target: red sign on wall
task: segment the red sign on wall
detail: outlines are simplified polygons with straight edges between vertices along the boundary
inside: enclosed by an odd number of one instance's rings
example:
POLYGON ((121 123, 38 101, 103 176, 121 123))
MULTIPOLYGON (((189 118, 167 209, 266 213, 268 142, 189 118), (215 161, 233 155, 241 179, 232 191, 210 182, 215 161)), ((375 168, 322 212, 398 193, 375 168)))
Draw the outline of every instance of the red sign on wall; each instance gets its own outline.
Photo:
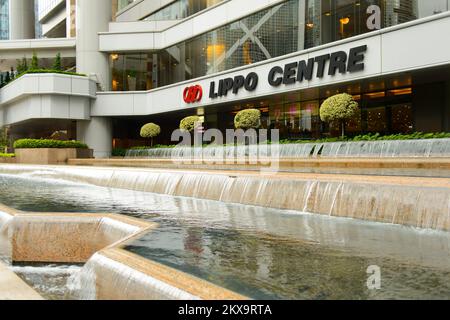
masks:
POLYGON ((189 104, 199 102, 202 100, 203 94, 203 90, 201 86, 200 85, 196 85, 194 86, 186 87, 183 93, 183 100, 187 103, 189 104))

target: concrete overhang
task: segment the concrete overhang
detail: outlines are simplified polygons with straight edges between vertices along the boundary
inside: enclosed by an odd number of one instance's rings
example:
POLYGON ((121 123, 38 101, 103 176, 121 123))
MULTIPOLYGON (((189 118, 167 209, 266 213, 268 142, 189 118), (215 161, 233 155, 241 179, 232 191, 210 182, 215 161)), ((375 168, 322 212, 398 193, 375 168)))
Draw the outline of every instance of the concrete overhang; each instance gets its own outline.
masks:
POLYGON ((5 125, 11 125, 25 121, 35 119, 57 119, 86 120, 90 120, 90 114, 91 100, 96 98, 96 83, 87 77, 56 74, 28 74, 17 79, 0 90, 0 126, 5 125))
POLYGON ((0 58, 3 60, 10 59, 14 60, 24 57, 31 58, 34 51, 41 58, 54 58, 57 53, 61 53, 62 57, 76 57, 76 38, 55 38, 53 39, 43 39, 21 40, 0 40, 0 58))

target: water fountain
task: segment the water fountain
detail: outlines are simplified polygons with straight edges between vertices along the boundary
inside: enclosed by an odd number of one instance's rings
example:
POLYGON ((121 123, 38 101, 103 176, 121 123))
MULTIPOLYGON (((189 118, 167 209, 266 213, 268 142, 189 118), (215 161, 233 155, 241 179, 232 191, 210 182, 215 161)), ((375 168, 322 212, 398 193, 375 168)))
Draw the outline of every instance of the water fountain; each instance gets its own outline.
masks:
POLYGON ((447 179, 426 179, 409 177, 393 178, 363 176, 292 174, 261 175, 257 173, 241 172, 209 172, 179 171, 169 172, 162 170, 140 169, 90 168, 68 167, 43 167, 1 166, 0 173, 20 173, 45 178, 55 178, 75 182, 81 182, 103 187, 124 189, 226 202, 280 209, 314 213, 337 217, 347 217, 379 222, 399 224, 422 228, 441 230, 450 230, 450 185, 447 179), (283 190, 283 192, 272 192, 275 190, 283 190))
MULTIPOLYGON (((120 240, 96 252, 78 272, 75 267, 69 267, 74 273, 68 285, 78 292, 77 298, 120 299, 238 298, 333 299, 353 299, 412 298, 417 297, 440 298, 448 296, 449 256, 450 238, 447 232, 408 228, 390 224, 383 224, 289 211, 164 195, 121 189, 97 187, 82 183, 64 182, 59 171, 39 167, 39 174, 34 169, 17 174, 0 175, 0 182, 13 187, 18 197, 10 198, 8 188, 0 188, 0 198, 24 210, 32 210, 38 206, 48 211, 71 210, 70 214, 55 214, 20 212, 17 222, 13 221, 10 226, 23 222, 29 226, 12 228, 26 234, 17 238, 16 249, 24 243, 31 244, 34 237, 42 242, 44 233, 39 230, 47 228, 48 232, 74 231, 74 223, 83 221, 83 214, 90 223, 96 215, 108 225, 113 216, 104 217, 103 211, 122 213, 121 218, 112 228, 139 232, 131 221, 142 221, 159 225, 136 237, 132 235, 124 241, 120 240), (363 289, 367 278, 366 269, 370 264, 382 267, 385 291, 375 292, 363 289), (46 227, 43 220, 55 226, 46 227), (435 290, 429 291, 430 280, 435 290)), ((59 266, 26 266, 14 266, 15 271, 29 279, 39 278, 38 273, 61 274, 66 270, 59 266)), ((70 179, 82 176, 95 182, 98 176, 116 181, 124 178, 120 175, 112 174, 109 169, 101 169, 97 176, 83 168, 73 168, 80 171, 70 179)), ((303 192, 313 194, 319 185, 311 185, 303 192)), ((71 173, 64 180, 75 173, 62 167, 58 169, 71 173)), ((86 230, 91 237, 90 227, 85 226, 79 230, 86 230)), ((131 176, 129 181, 136 181, 136 176, 131 176)), ((319 200, 311 199, 311 205, 319 200)), ((334 193, 329 202, 337 197, 334 193)), ((61 238, 67 237, 64 233, 60 233, 61 238)), ((62 259, 68 256, 61 252, 62 259)))
POLYGON ((211 146, 199 148, 192 148, 183 146, 171 148, 140 149, 127 151, 126 158, 190 159, 236 159, 238 154, 246 157, 259 155, 260 157, 265 156, 271 157, 271 150, 276 150, 276 156, 283 158, 378 158, 413 157, 427 158, 434 157, 450 157, 450 139, 422 139, 424 140, 372 141, 348 142, 318 143, 304 143, 292 144, 252 146, 211 146))

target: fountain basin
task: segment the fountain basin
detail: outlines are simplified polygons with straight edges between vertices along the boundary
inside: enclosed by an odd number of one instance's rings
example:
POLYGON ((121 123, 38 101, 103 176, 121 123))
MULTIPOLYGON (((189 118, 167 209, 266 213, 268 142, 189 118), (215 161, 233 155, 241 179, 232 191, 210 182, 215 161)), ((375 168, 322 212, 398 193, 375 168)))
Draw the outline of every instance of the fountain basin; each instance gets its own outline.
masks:
POLYGON ((33 175, 37 177, 60 179, 68 181, 87 183, 103 187, 123 189, 194 198, 280 209, 293 210, 337 217, 353 218, 370 221, 405 225, 425 229, 450 231, 450 183, 448 179, 436 178, 401 177, 291 173, 271 173, 263 174, 247 171, 232 171, 206 170, 202 171, 114 168, 15 166, 0 166, 0 172, 5 173, 33 175))
MULTIPOLYGON (((81 299, 98 300, 125 300, 138 299, 142 300, 159 299, 205 299, 210 300, 221 299, 245 299, 245 297, 202 280, 137 256, 121 249, 155 227, 154 223, 116 214, 35 213, 25 213, 0 205, 0 233, 1 255, 9 257, 13 263, 87 263, 80 275, 81 279, 79 293, 81 299)), ((20 285, 22 292, 27 295, 26 286, 20 285)), ((2 279, 2 270, 0 264, 0 284, 2 279)), ((14 277, 9 273, 8 283, 14 277)), ((14 280, 20 284, 20 280, 14 280)), ((2 294, 0 289, 0 299, 2 294)))
POLYGON ((0 300, 43 300, 43 298, 34 290, 30 287, 15 274, 4 265, 0 261, 0 300))

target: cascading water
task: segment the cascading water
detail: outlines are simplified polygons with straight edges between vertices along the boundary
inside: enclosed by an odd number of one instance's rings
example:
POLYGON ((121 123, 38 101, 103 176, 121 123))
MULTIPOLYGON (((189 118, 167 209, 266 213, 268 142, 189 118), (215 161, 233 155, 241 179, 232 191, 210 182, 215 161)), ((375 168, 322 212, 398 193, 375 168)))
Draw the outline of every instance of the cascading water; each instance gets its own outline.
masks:
POLYGON ((114 290, 121 290, 121 295, 128 297, 137 299, 144 297, 153 300, 198 300, 199 298, 188 293, 142 273, 130 267, 109 258, 101 254, 95 254, 86 264, 80 272, 72 276, 69 280, 69 286, 71 287, 73 295, 82 300, 93 300, 97 299, 99 293, 97 291, 101 288, 104 298, 106 290, 113 298, 116 294, 114 290), (98 274, 102 274, 102 279, 97 279, 98 274), (109 286, 112 290, 108 290, 105 286, 109 286), (99 286, 99 281, 103 282, 99 286))
POLYGON ((11 225, 13 218, 12 216, 5 212, 2 212, 0 208, 0 262, 2 261, 10 263, 11 259, 11 243, 9 233, 9 226, 11 225))
MULTIPOLYGON (((267 177, 263 175, 236 175, 190 172, 169 172, 158 170, 143 170, 98 168, 94 169, 82 168, 55 168, 50 169, 51 174, 34 173, 39 177, 53 177, 70 181, 94 184, 98 186, 148 192, 167 195, 188 197, 280 209, 295 210, 333 216, 346 217, 389 223, 402 224, 416 227, 443 230, 450 230, 450 184, 440 181, 440 185, 422 185, 418 182, 414 185, 410 185, 381 182, 368 183, 364 180, 325 180, 294 178, 279 176, 267 177), (283 190, 283 192, 274 192, 274 190, 283 190)), ((0 167, 0 171, 16 170, 14 166, 0 167)), ((21 168, 29 174, 33 173, 33 167, 21 168)))
MULTIPOLYGON (((32 169, 25 176, 0 174, 0 194, 0 200, 24 210, 33 210, 44 205, 46 211, 99 212, 116 212, 156 222, 160 226, 116 251, 127 252, 143 260, 154 261, 255 299, 375 299, 448 298, 449 258, 450 238, 448 233, 347 219, 328 218, 331 209, 339 206, 339 200, 347 191, 343 181, 321 186, 319 180, 300 190, 303 206, 307 209, 321 204, 315 194, 322 188, 326 189, 327 196, 324 216, 296 212, 180 197, 174 197, 145 192, 103 188, 78 183, 56 184, 52 180, 62 181, 60 172, 53 169, 45 175, 32 175, 32 169), (365 290, 367 266, 380 265, 383 273, 383 289, 377 291, 365 290), (51 203, 39 201, 51 198, 51 203), (14 185, 14 194, 9 190, 14 185)), ((83 269, 86 285, 72 278, 69 287, 83 291, 80 295, 86 299, 94 297, 105 288, 113 287, 112 293, 123 294, 123 298, 133 298, 145 286, 149 297, 155 297, 154 288, 159 288, 156 282, 139 268, 131 268, 110 258, 115 257, 101 251, 83 269)), ((122 180, 121 175, 108 169, 99 169, 102 173, 93 177, 89 170, 71 174, 74 181, 77 176, 87 177, 95 182, 98 176, 122 180)), ((267 179, 261 179, 254 192, 263 193, 275 186, 267 179)), ((229 177, 221 190, 225 193, 233 188, 236 178, 229 177)), ((125 170, 130 177, 129 185, 138 184, 143 181, 131 175, 132 170, 125 170)), ((163 281, 162 291, 165 295, 173 288, 163 281)), ((435 198, 429 197, 429 203, 438 202, 435 198)), ((73 168, 60 167, 64 173, 73 168)), ((109 289, 100 296, 108 298, 109 289)), ((29 269, 30 274, 40 273, 29 269)), ((432 194, 435 189, 431 188, 427 191, 432 194)), ((172 191, 178 186, 171 186, 172 191)))
POLYGON ((253 156, 266 157, 275 156, 283 158, 343 158, 347 157, 360 158, 381 158, 404 157, 450 157, 450 139, 422 139, 424 140, 374 141, 346 142, 322 143, 311 143, 255 146, 227 146, 223 147, 211 146, 200 148, 183 147, 129 150, 127 151, 126 158, 200 159, 215 159, 219 160, 253 156))

